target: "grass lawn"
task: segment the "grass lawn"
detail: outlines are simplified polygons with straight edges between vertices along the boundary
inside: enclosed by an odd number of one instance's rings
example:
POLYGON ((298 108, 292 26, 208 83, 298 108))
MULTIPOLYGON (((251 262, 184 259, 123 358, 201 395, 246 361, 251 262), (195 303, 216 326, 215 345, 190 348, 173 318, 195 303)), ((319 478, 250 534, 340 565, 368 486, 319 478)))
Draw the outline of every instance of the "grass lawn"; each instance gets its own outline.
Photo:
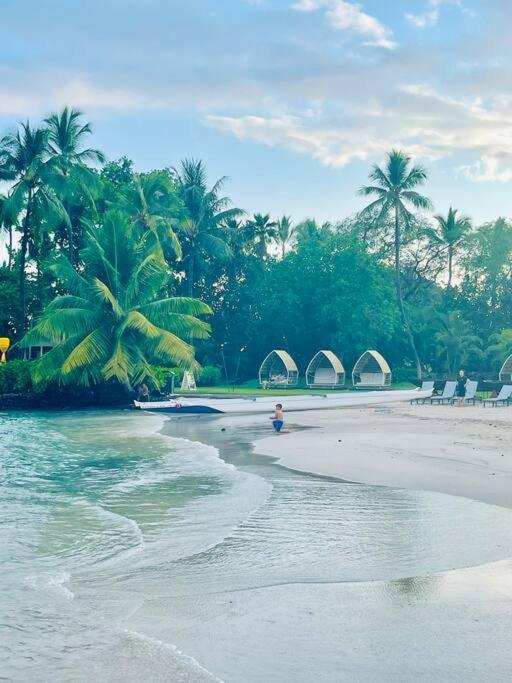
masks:
MULTIPOLYGON (((275 395, 279 396, 286 395, 325 394, 334 392, 336 393, 354 391, 351 385, 333 390, 327 389, 310 389, 303 385, 293 388, 288 389, 284 388, 262 389, 257 380, 250 380, 248 382, 234 386, 230 385, 218 385, 209 387, 201 386, 195 391, 188 392, 184 391, 177 392, 181 394, 199 395, 204 394, 227 395, 261 395, 270 396, 275 395)), ((408 389, 415 388, 413 384, 407 383, 392 384, 391 389, 408 389)))

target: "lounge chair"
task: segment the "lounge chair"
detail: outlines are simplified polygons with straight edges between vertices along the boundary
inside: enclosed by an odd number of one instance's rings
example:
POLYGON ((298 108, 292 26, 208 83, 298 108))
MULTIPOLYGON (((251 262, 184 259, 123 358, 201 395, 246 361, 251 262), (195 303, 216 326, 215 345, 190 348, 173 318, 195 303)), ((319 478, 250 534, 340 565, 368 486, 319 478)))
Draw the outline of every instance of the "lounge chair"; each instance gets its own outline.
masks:
MULTIPOLYGON (((478 387, 478 382, 473 380, 468 380, 466 384, 466 393, 464 398, 467 403, 472 402, 474 406, 476 402, 476 394, 478 387)), ((457 401, 459 397, 455 396, 451 399, 452 405, 457 401)))
POLYGON ((442 395, 438 396, 432 396, 430 399, 430 404, 437 403, 442 404, 446 401, 447 403, 451 401, 455 395, 456 387, 456 381, 447 381, 445 384, 442 395))
POLYGON ((429 395, 411 399, 410 403, 411 405, 415 403, 418 404, 423 404, 431 398, 434 388, 435 381, 423 381, 421 387, 417 390, 420 392, 429 392, 429 395))
POLYGON ((512 393, 512 385, 503 385, 497 397, 485 399, 481 400, 484 407, 489 404, 495 407, 499 404, 509 406, 512 393))

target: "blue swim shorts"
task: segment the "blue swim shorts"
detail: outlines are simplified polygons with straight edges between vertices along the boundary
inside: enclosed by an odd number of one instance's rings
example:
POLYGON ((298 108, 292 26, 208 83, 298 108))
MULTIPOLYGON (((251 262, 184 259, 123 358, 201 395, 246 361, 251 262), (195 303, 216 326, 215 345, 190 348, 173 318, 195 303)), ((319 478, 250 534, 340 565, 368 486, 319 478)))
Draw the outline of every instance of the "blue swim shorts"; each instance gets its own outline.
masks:
POLYGON ((283 426, 284 422, 281 420, 274 420, 273 423, 274 428, 276 432, 280 432, 283 426))

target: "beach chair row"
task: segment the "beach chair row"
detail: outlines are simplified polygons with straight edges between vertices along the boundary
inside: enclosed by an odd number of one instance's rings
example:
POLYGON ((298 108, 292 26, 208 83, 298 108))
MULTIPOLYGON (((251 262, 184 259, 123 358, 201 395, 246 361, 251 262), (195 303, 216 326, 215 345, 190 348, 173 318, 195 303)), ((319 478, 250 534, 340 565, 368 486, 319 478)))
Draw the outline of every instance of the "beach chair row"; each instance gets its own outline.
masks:
MULTIPOLYGON (((441 395, 433 395, 434 385, 434 381, 423 381, 421 388, 422 393, 423 391, 431 392, 429 396, 410 400, 412 405, 413 403, 420 404, 430 403, 432 405, 454 404, 458 399, 456 393, 457 381, 446 381, 441 395)), ((484 406, 491 406, 493 407, 509 405, 512 399, 512 385, 508 384, 502 386, 499 393, 496 397, 483 399, 478 398, 476 394, 478 387, 478 382, 473 380, 468 380, 466 387, 466 394, 464 398, 465 402, 475 405, 477 400, 484 406)))

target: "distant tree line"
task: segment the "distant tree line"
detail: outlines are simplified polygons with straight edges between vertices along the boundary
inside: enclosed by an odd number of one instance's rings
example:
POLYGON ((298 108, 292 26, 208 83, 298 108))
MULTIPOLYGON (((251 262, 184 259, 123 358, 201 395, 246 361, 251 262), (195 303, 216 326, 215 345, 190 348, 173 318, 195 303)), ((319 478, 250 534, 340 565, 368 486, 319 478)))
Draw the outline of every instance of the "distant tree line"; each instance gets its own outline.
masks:
POLYGON ((114 380, 129 386, 144 380, 157 382, 153 365, 190 367, 197 363, 220 368, 226 381, 237 382, 256 376, 260 360, 273 348, 288 349, 303 367, 319 348, 330 348, 342 357, 348 368, 365 348, 379 348, 400 376, 450 375, 463 365, 475 373, 495 375, 501 360, 512 350, 512 225, 504 217, 478 226, 456 209, 430 217, 432 202, 423 194, 428 171, 414 164, 402 151, 390 151, 384 166, 370 169, 370 183, 359 191, 370 199, 364 211, 331 224, 264 212, 248 215, 226 196, 227 178, 209 181, 203 162, 188 158, 175 166, 140 174, 127 157, 107 162, 102 152, 90 146, 91 128, 80 112, 66 108, 35 127, 27 121, 0 140, 0 178, 6 191, 0 198, 0 226, 8 255, 0 267, 0 334, 17 342, 43 336, 55 346, 33 369, 37 380, 88 385, 114 380))

